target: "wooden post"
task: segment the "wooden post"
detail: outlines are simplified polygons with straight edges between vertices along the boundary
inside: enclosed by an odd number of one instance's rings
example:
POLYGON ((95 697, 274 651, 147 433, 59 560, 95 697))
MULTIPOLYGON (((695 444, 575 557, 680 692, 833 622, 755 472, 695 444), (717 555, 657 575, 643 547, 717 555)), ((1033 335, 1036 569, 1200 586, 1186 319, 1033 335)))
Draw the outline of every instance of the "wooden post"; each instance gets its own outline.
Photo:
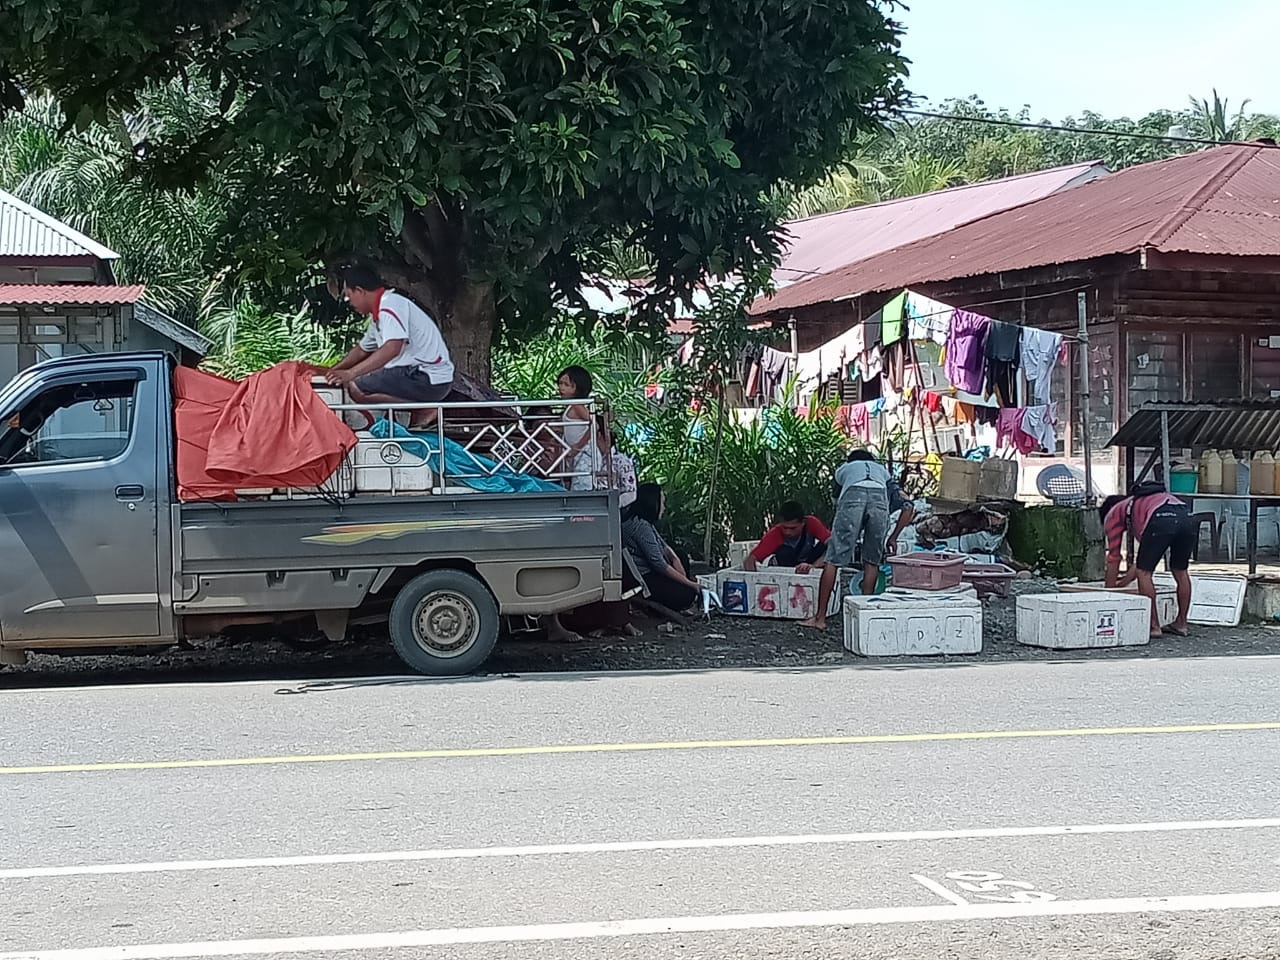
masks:
POLYGON ((1089 338, 1087 326, 1087 306, 1086 291, 1080 291, 1077 296, 1079 356, 1079 378, 1080 412, 1085 480, 1085 504, 1091 506, 1095 503, 1092 475, 1091 424, 1089 370, 1089 338))

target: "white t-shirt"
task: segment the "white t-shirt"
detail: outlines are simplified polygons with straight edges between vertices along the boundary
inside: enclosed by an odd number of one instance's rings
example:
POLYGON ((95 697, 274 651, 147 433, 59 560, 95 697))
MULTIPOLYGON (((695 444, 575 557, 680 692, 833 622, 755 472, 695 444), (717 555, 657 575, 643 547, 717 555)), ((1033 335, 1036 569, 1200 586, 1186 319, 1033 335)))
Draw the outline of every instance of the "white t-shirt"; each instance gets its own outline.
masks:
POLYGON ((405 296, 392 290, 385 290, 381 297, 365 334, 358 345, 370 354, 390 340, 407 340, 406 344, 399 355, 387 363, 387 367, 411 367, 420 369, 426 373, 433 384, 450 383, 454 377, 454 367, 447 347, 438 327, 430 315, 405 296))

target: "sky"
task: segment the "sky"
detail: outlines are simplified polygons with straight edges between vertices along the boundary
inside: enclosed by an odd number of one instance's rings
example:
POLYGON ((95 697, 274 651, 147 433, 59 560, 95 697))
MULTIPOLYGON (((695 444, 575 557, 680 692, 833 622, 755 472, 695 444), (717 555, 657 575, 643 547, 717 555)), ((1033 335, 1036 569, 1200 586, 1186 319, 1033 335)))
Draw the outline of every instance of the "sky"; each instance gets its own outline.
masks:
POLYGON ((898 7, 892 15, 906 26, 902 53, 912 61, 907 88, 933 102, 976 94, 990 107, 1017 110, 1028 104, 1034 117, 1060 120, 1088 109, 1109 117, 1138 117, 1158 108, 1182 109, 1191 97, 1211 99, 1214 86, 1233 112, 1242 100, 1250 99, 1249 111, 1280 113, 1280 60, 1276 54, 1276 38, 1280 33, 1280 0, 936 0, 907 0, 908 10, 898 7))

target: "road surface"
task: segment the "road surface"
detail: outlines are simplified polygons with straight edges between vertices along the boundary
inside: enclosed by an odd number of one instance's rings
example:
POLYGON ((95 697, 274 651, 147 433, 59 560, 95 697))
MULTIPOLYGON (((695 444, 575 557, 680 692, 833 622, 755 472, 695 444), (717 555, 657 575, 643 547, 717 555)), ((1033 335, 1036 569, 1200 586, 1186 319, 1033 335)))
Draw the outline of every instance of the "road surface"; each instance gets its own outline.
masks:
POLYGON ((449 681, 390 678, 14 690, 0 693, 0 810, 0 960, 131 960, 235 956, 505 960, 531 958, 1070 957, 1231 958, 1280 956, 1280 658, 1241 658, 536 676, 449 681))

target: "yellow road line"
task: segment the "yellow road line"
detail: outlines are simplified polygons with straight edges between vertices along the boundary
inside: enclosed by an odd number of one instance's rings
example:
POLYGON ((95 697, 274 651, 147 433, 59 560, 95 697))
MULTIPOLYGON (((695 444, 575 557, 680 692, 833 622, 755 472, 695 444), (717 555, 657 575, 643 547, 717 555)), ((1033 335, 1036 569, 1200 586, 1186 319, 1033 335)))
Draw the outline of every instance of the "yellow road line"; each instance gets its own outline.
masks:
POLYGON ((1184 734, 1280 730, 1280 722, 1256 722, 1158 726, 960 732, 718 740, 493 747, 201 759, 111 762, 0 767, 0 775, 9 775, 186 769, 404 760, 441 759, 728 749, 942 742, 1184 734))

